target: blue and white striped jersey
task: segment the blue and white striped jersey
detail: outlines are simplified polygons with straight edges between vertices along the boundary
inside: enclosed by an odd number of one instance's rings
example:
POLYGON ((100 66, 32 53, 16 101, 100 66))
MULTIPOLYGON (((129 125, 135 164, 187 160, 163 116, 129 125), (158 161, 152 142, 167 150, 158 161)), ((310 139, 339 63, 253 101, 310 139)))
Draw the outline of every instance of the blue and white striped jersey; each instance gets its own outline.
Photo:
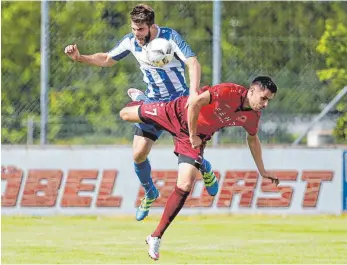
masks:
POLYGON ((184 62, 187 58, 195 56, 190 47, 175 30, 170 28, 158 27, 158 34, 155 38, 164 38, 170 41, 174 50, 174 57, 172 61, 160 68, 151 65, 146 56, 146 46, 143 47, 139 46, 133 33, 130 33, 123 37, 109 53, 114 60, 119 61, 131 53, 135 56, 140 65, 140 69, 143 74, 143 80, 147 85, 146 95, 149 98, 161 100, 170 98, 175 95, 185 93, 183 94, 188 94, 189 89, 186 83, 184 74, 185 66, 184 62))

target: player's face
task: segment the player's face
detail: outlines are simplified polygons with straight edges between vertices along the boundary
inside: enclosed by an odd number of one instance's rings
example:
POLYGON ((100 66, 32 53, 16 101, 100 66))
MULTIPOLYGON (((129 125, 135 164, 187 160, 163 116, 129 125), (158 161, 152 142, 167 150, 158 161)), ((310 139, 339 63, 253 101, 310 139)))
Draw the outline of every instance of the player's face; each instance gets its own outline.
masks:
POLYGON ((131 23, 132 31, 137 41, 141 46, 146 44, 148 42, 150 35, 150 27, 146 24, 140 24, 132 22, 131 23))
POLYGON ((267 107, 269 103, 269 101, 273 99, 275 95, 268 89, 264 89, 260 87, 258 86, 260 85, 255 85, 250 88, 250 92, 249 103, 251 108, 256 111, 259 111, 267 107))

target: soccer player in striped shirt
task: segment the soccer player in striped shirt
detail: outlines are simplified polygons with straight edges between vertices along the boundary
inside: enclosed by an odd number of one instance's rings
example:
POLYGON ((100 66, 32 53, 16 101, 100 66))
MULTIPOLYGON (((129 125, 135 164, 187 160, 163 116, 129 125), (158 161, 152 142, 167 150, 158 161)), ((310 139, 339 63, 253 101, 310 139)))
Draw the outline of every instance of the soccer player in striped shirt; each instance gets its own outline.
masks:
MULTIPOLYGON (((201 68, 196 56, 192 51, 190 47, 180 35, 173 29, 164 27, 160 27, 154 23, 155 14, 152 8, 148 5, 140 4, 135 7, 130 14, 132 32, 124 36, 113 49, 106 53, 98 53, 91 55, 81 55, 78 50, 77 45, 69 45, 65 48, 65 52, 69 57, 75 61, 97 66, 106 67, 112 66, 130 54, 134 55, 138 62, 143 75, 143 80, 147 85, 147 89, 145 95, 136 89, 128 89, 128 95, 135 101, 145 98, 146 102, 167 102, 182 96, 190 95, 187 104, 196 97, 200 83, 201 68), (172 61, 162 67, 156 67, 151 64, 146 55, 146 47, 149 42, 156 38, 163 38, 169 40, 174 50, 175 55, 172 61), (190 86, 187 86, 184 74, 185 66, 189 68, 190 86)), ((133 149, 134 165, 135 171, 146 193, 136 213, 136 218, 139 222, 146 217, 153 202, 159 197, 159 193, 152 181, 151 174, 151 166, 147 157, 155 141, 159 138, 163 131, 150 124, 136 123, 133 144, 133 149)), ((218 190, 218 183, 210 164, 207 160, 203 160, 201 170, 205 185, 209 194, 213 196, 217 194, 218 190)))

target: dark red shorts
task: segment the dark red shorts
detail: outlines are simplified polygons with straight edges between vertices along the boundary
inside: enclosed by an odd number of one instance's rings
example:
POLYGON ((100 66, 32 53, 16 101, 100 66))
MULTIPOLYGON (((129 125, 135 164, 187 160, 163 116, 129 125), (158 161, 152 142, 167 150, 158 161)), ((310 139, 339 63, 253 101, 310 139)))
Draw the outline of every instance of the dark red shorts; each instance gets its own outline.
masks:
POLYGON ((145 123, 153 124, 167 131, 174 136, 174 143, 175 147, 174 151, 176 155, 180 154, 194 159, 195 161, 199 156, 203 156, 204 146, 205 148, 205 142, 201 147, 194 149, 192 147, 189 138, 189 134, 186 128, 183 127, 178 117, 177 112, 177 105, 175 105, 175 101, 170 101, 172 102, 162 103, 158 102, 146 104, 142 104, 139 109, 139 116, 141 120, 145 123))

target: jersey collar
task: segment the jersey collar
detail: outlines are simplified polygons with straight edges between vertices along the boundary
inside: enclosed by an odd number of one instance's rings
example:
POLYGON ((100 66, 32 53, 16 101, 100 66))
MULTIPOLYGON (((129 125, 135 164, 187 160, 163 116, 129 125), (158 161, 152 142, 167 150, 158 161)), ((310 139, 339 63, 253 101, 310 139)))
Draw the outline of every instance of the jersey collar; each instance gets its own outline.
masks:
POLYGON ((159 26, 155 24, 155 25, 157 29, 157 34, 155 38, 158 38, 160 34, 160 27, 159 26))

